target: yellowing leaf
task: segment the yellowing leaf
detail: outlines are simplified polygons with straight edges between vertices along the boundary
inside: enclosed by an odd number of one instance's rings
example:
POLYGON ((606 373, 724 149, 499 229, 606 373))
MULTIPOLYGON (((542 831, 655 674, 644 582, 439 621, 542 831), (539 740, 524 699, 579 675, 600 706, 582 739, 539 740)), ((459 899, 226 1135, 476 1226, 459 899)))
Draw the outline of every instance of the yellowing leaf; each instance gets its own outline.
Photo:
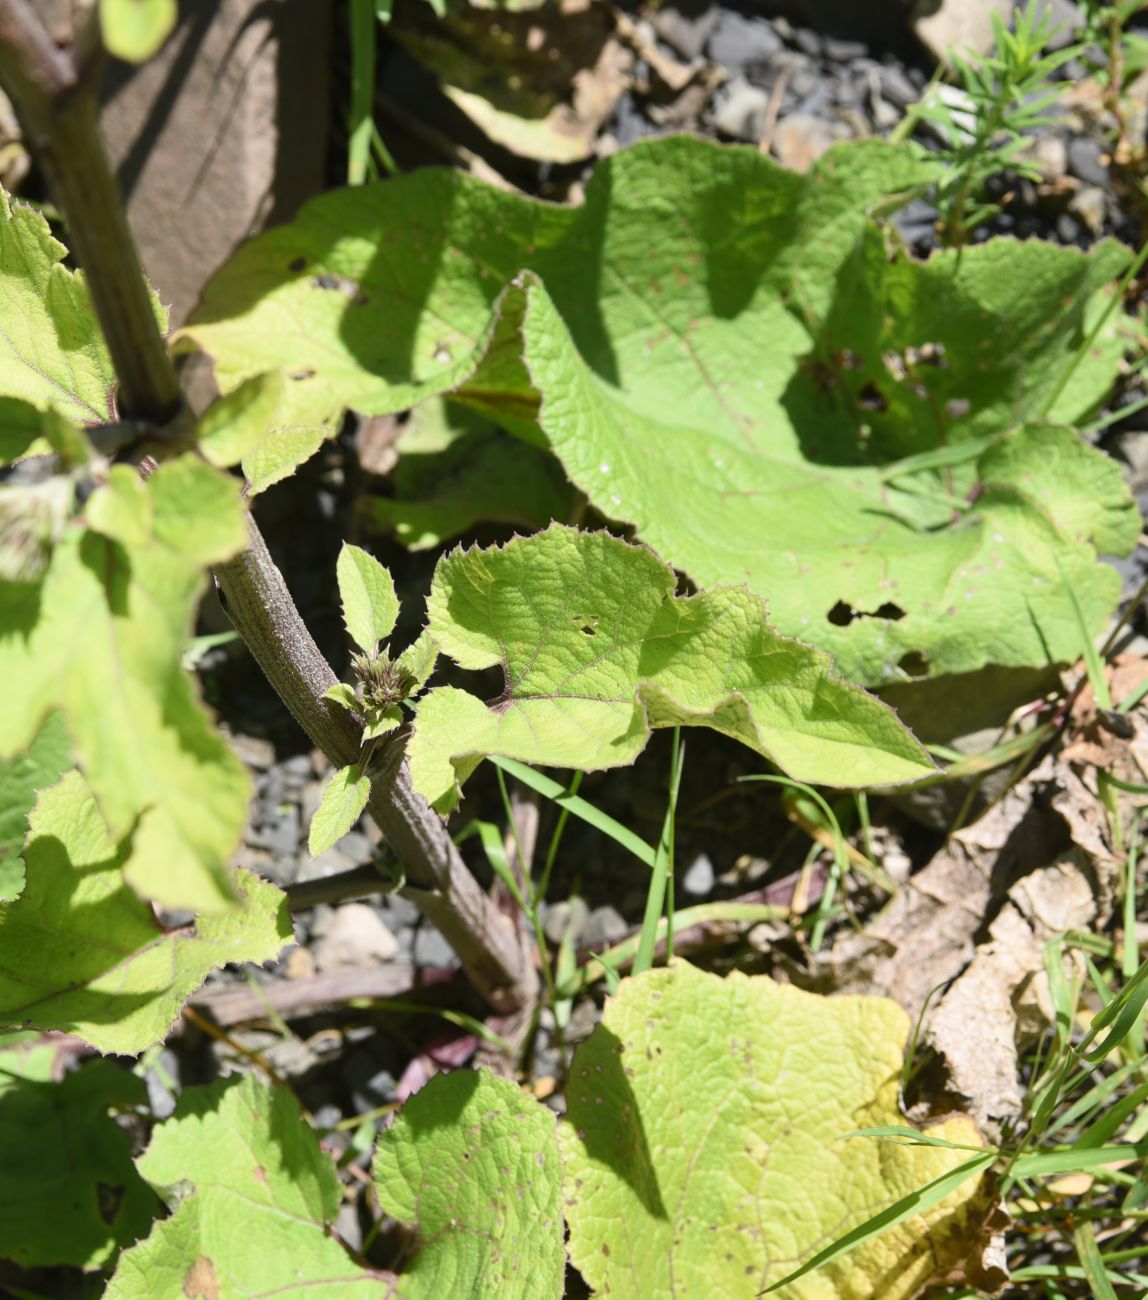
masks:
POLYGON ((43 216, 22 203, 12 203, 0 189, 0 391, 7 397, 21 398, 35 406, 51 406, 79 424, 113 420, 115 377, 82 276, 60 265, 67 250, 53 237, 43 216))
POLYGON ((127 843, 115 844, 82 777, 74 771, 42 794, 32 815, 25 855, 28 881, 18 900, 0 906, 0 1025, 19 1025, 74 1033, 104 1052, 136 1054, 164 1037, 183 1004, 212 968, 227 962, 271 960, 292 936, 283 894, 246 872, 236 873, 239 903, 222 916, 201 917, 192 925, 165 930, 149 907, 128 886, 124 868, 129 852, 127 843))
POLYGON ((161 465, 144 485, 119 468, 89 501, 93 525, 108 531, 107 537, 74 520, 51 554, 49 568, 38 583, 0 583, 0 675, 10 686, 8 702, 0 713, 0 756, 21 752, 53 709, 64 712, 75 753, 115 841, 132 837, 126 878, 143 893, 172 906, 210 910, 228 906, 234 895, 230 860, 246 821, 249 777, 203 711, 194 684, 181 667, 181 656, 206 579, 204 566, 236 552, 245 542, 248 528, 235 481, 190 456, 161 465))
MULTIPOLYGON (((625 1300, 657 1296, 754 1297, 829 1242, 967 1158, 968 1152, 930 1146, 908 1147, 847 1135, 858 1128, 903 1123, 896 1098, 909 1021, 895 1002, 873 997, 820 997, 763 977, 718 977, 681 963, 624 981, 589 1040, 574 1055, 568 1094, 568 1121, 560 1130, 571 1258, 595 1291, 625 1300)), ((963 1184, 939 1204, 776 1292, 780 1300, 904 1300, 975 1252, 989 1196, 975 1179, 963 1184)), ((956 1119, 928 1132, 958 1144, 980 1145, 970 1122, 956 1119)))

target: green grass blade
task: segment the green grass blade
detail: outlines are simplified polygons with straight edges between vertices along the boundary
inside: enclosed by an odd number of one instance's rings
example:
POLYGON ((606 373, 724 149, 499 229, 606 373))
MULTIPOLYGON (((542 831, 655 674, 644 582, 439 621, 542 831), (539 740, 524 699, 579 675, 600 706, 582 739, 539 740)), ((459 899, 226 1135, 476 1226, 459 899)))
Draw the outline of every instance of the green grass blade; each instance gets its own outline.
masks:
POLYGON ((653 868, 656 856, 655 849, 623 825, 578 795, 571 793, 559 783, 517 760, 492 755, 489 761, 530 788, 547 798, 616 842, 649 867, 653 868))
POLYGON ((1117 1300, 1116 1293, 1109 1278, 1095 1235, 1091 1222, 1084 1220, 1077 1224, 1073 1232, 1073 1241, 1083 1270, 1095 1300, 1117 1300))
POLYGON ((351 56, 351 95, 348 152, 348 183, 353 186, 366 182, 371 156, 371 145, 374 132, 373 103, 375 88, 376 11, 373 0, 350 0, 348 9, 351 56))
MULTIPOLYGON (((645 911, 632 973, 637 975, 652 967, 657 939, 658 924, 666 904, 667 882, 672 880, 674 865, 674 828, 684 751, 684 744, 679 740, 680 729, 675 727, 673 733, 673 750, 666 812, 647 895, 645 911)), ((672 957, 672 899, 670 922, 666 929, 667 958, 672 957)))
POLYGON ((907 1219, 923 1213, 938 1203, 966 1181, 979 1175, 996 1160, 996 1151, 988 1151, 964 1162, 896 1202, 831 1243, 804 1264, 757 1294, 768 1294, 847 1254, 869 1239, 877 1236, 907 1219))

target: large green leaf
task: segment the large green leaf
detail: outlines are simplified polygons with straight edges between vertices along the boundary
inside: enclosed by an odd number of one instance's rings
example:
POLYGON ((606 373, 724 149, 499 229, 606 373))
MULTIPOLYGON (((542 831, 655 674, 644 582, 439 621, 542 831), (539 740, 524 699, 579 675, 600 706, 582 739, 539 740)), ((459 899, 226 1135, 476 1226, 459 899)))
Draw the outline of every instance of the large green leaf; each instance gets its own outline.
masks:
POLYGON ((478 1300, 545 1300, 562 1296, 565 1259, 560 1168, 554 1115, 518 1086, 482 1071, 458 1071, 435 1077, 403 1106, 392 1127, 380 1135, 374 1162, 375 1185, 382 1210, 415 1226, 418 1236, 416 1253, 399 1280, 406 1300, 436 1300, 440 1297, 474 1297, 478 1300))
POLYGON ((137 1162, 140 1174, 173 1206, 173 1217, 158 1223, 146 1241, 123 1253, 105 1295, 110 1300, 150 1300, 154 1297, 187 1297, 218 1300, 269 1295, 334 1300, 345 1296, 378 1299, 394 1293, 385 1276, 362 1268, 326 1231, 339 1208, 340 1188, 332 1161, 320 1148, 315 1132, 300 1118, 298 1102, 285 1087, 269 1087, 248 1076, 184 1090, 172 1117, 156 1128, 147 1151, 137 1162))
POLYGON ((78 423, 102 422, 114 418, 115 377, 82 276, 60 265, 67 251, 52 235, 42 214, 24 204, 11 202, 4 190, 0 190, 0 395, 25 399, 36 407, 52 406, 78 423))
MULTIPOLYGON (((901 1146, 848 1135, 858 1128, 902 1123, 897 1100, 902 1055, 910 1027, 905 1013, 891 1000, 872 997, 823 998, 761 977, 718 977, 681 963, 624 981, 591 1037, 574 1055, 568 1093, 568 1121, 561 1130, 570 1257, 596 1291, 623 1300, 657 1296, 753 1297, 829 1242, 966 1159, 967 1152, 934 1146, 901 1146)), ((972 1179, 931 1209, 777 1292, 783 1300, 905 1300, 977 1252, 989 1194, 972 1179)), ((931 1137, 980 1147, 972 1123, 958 1118, 928 1131, 931 1137)))
POLYGON ((925 752, 885 705, 834 675, 826 655, 774 632, 762 601, 743 588, 725 588, 685 598, 674 595, 674 573, 650 551, 602 533, 583 533, 555 524, 543 533, 486 550, 454 551, 439 563, 428 602, 429 632, 441 650, 467 669, 501 666, 505 690, 489 704, 453 686, 434 689, 420 701, 409 751, 413 783, 442 811, 454 806, 458 784, 485 754, 495 754, 558 767, 591 770, 631 763, 645 746, 652 727, 703 725, 737 738, 801 780, 841 786, 906 782, 928 774, 933 768, 925 752))
POLYGON ((1030 665, 1074 657, 1080 647, 1057 578, 1057 554, 1097 628, 1116 599, 1115 578, 1094 562, 1102 537, 1130 546, 1134 516, 1128 496, 1096 452, 1069 450, 1067 433, 1028 430, 1017 472, 1044 457, 1067 459, 1104 490, 1095 506, 1015 497, 1013 477, 984 489, 998 461, 977 459, 978 444, 1038 418, 1072 421, 1099 404, 1112 384, 1120 349, 1115 325, 1105 326, 1047 413, 1044 407, 1105 304, 1101 289, 1126 264, 1127 251, 1105 242, 1088 253, 1005 239, 916 262, 887 245, 887 234, 870 219, 884 197, 926 179, 928 166, 876 141, 832 150, 805 176, 786 174, 756 152, 681 138, 641 144, 599 166, 580 208, 560 209, 504 194, 454 173, 424 172, 395 183, 327 195, 309 206, 294 225, 255 240, 215 279, 186 337, 212 352, 224 388, 274 366, 291 373, 296 401, 334 414, 343 402, 366 412, 397 411, 431 394, 452 391, 529 439, 544 433, 573 480, 607 516, 627 522, 700 585, 742 581, 769 600, 777 627, 834 652, 845 674, 872 684, 974 669, 987 662, 1030 665), (910 459, 937 450, 965 459, 940 467, 910 459))
POLYGON ((96 1060, 54 1082, 51 1073, 53 1049, 27 1043, 9 1046, 0 1038, 0 1207, 0 1256, 28 1269, 62 1264, 86 1269, 106 1266, 119 1250, 147 1232, 160 1204, 138 1175, 131 1159, 131 1136, 111 1116, 108 1110, 146 1105, 147 1095, 143 1080, 107 1062, 96 1060))
POLYGON ((247 815, 250 778, 210 722, 180 661, 209 564, 225 558, 246 544, 246 522, 236 482, 191 456, 164 464, 144 484, 128 466, 117 466, 58 542, 42 577, 36 582, 0 582, 0 675, 7 687, 6 705, 0 713, 0 756, 24 751, 50 711, 64 712, 75 753, 115 840, 131 836, 132 853, 124 868, 129 882, 142 893, 172 906, 209 910, 227 906, 234 894, 229 860, 237 847, 247 815))
POLYGON ((293 934, 284 898, 277 890, 244 871, 235 875, 240 902, 224 915, 200 917, 194 924, 166 929, 127 884, 124 867, 130 851, 127 843, 115 844, 80 774, 73 771, 38 798, 25 851, 28 883, 17 901, 0 905, 0 1024, 73 1032, 102 1051, 134 1055, 165 1036, 183 1004, 212 968, 229 962, 262 961, 274 958, 293 934))
POLYGON ((37 792, 50 786, 58 780, 70 763, 70 749, 66 730, 60 715, 53 715, 45 724, 26 751, 0 763, 0 902, 11 901, 21 892, 24 882, 23 846, 28 826, 28 815, 35 805, 37 792))

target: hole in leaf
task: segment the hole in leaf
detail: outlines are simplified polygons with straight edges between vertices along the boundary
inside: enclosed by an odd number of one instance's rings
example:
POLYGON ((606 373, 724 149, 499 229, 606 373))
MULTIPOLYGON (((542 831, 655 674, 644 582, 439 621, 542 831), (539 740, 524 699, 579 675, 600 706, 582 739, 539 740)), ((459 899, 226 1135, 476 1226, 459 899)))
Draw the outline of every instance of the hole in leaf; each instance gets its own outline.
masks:
POLYGON ((884 413, 888 408, 888 403, 876 384, 870 381, 858 392, 858 402, 862 409, 875 413, 884 413))
POLYGON ((300 256, 293 259, 288 265, 289 271, 296 273, 305 270, 308 264, 307 257, 300 256))
POLYGON ((876 610, 870 611, 858 610, 842 600, 838 600, 827 614, 828 621, 835 626, 847 626, 856 619, 865 618, 876 618, 892 622, 905 618, 905 611, 894 602, 883 602, 876 610))
POLYGON ((919 651, 910 651, 901 657, 897 666, 910 677, 921 678, 926 676, 928 672, 928 662, 925 656, 919 651))
POLYGON ((588 636, 596 636, 600 617, 595 614, 577 614, 572 617, 571 621, 582 634, 588 636))

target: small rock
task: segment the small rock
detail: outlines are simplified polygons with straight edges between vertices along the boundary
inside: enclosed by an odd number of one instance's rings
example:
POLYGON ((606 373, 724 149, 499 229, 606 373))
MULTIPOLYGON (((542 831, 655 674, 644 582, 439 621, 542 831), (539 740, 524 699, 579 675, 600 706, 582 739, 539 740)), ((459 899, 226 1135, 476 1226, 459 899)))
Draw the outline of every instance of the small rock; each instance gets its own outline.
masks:
POLYGON ((1047 15, 1051 30, 1051 35, 1047 45, 1048 50, 1059 51, 1072 43, 1083 23, 1083 18, 1079 5, 1073 0, 1040 0, 1038 7, 1038 14, 1041 19, 1047 15))
POLYGON ((596 948, 604 944, 608 945, 617 942, 628 933, 629 928, 623 917, 612 906, 604 905, 593 910, 583 932, 582 941, 585 946, 596 948))
POLYGON ((985 53, 994 47, 992 20, 994 12, 1005 24, 1010 20, 1013 0, 939 0, 920 0, 915 7, 912 25, 917 38, 940 61, 947 61, 950 50, 985 53))
POLYGON ((275 748, 268 740, 241 735, 234 735, 229 738, 232 749, 244 764, 255 771, 263 771, 271 767, 275 761, 275 748))
POLYGON ((325 781, 311 781, 303 788, 300 798, 300 812, 303 825, 309 828, 311 821, 321 802, 325 781))
POLYGON ((645 137, 655 133, 656 128, 643 114, 629 95, 623 95, 618 101, 612 128, 612 133, 617 139, 620 147, 626 147, 645 137))
POLYGON ((393 930, 403 926, 413 926, 418 922, 421 914, 415 904, 398 894, 392 893, 384 898, 382 904, 386 917, 387 922, 393 930))
POLYGON ((918 100, 919 92, 902 68, 894 64, 880 66, 878 71, 881 93, 884 99, 898 108, 905 110, 918 100))
POLYGON ((771 24, 763 18, 750 18, 731 10, 723 10, 708 41, 707 52, 709 59, 724 68, 733 76, 753 70, 759 71, 782 50, 782 42, 771 24))
POLYGON ((321 937, 315 941, 313 948, 316 970, 325 971, 337 969, 360 968, 392 961, 397 953, 396 939, 372 907, 361 903, 349 903, 338 907, 321 937))
POLYGON ((822 56, 823 50, 822 38, 813 30, 805 28, 796 28, 793 32, 792 40, 799 50, 812 59, 818 59, 822 56))
POLYGON ((794 113, 778 122, 773 139, 773 150, 779 161, 790 170, 801 173, 805 172, 842 136, 836 125, 806 114, 794 113))
POLYGON ((249 836, 249 842, 282 857, 294 856, 299 848, 300 830, 299 809, 297 805, 288 804, 280 808, 277 815, 270 819, 255 832, 249 836))
POLYGON ((1070 246, 1075 245, 1080 238, 1081 230, 1078 221, 1068 213, 1062 213, 1056 220, 1056 234, 1061 243, 1070 246))
POLYGON ((458 965, 458 958, 439 930, 425 923, 416 931, 414 949, 414 962, 416 966, 446 968, 458 965))
POLYGON ((280 765, 284 775, 294 782, 305 782, 313 776, 312 762, 309 754, 297 754, 288 758, 280 765))
POLYGON ((366 834, 358 831, 351 831, 338 841, 338 848, 355 866, 364 865, 372 860, 375 855, 374 847, 366 834))
POLYGON ((1086 186, 1077 192, 1069 202, 1069 211, 1081 220, 1092 234, 1098 235, 1103 231, 1107 210, 1107 197, 1104 190, 1095 186, 1086 186))
POLYGON ((344 1201, 341 1205, 332 1226, 334 1232, 350 1251, 357 1252, 361 1250, 363 1239, 362 1229, 355 1204, 350 1201, 344 1201))
POLYGON ((668 7, 659 8, 652 16, 652 26, 662 40, 688 61, 700 57, 719 20, 719 10, 716 4, 698 8, 686 4, 682 8, 668 7))
POLYGON ((308 947, 294 947, 287 956, 283 964, 283 976, 289 980, 306 979, 314 975, 316 968, 315 956, 308 947))
POLYGON ((682 878, 682 888, 685 893, 696 898, 705 897, 712 891, 715 878, 715 871, 712 861, 705 853, 701 853, 694 860, 682 878))
POLYGON ((760 139, 769 102, 769 96, 764 90, 752 85, 739 75, 725 86, 715 103, 712 119, 714 127, 723 134, 737 140, 755 143, 760 139))
POLYGON ((158 1119, 166 1119, 173 1113, 180 1088, 181 1069, 179 1057, 169 1048, 164 1048, 155 1062, 146 1072, 145 1080, 151 1112, 158 1119))
POLYGON ((1075 137, 1067 145, 1068 170, 1087 185, 1102 187, 1108 184, 1108 169, 1101 161, 1101 149, 1097 143, 1087 138, 1075 137))
POLYGON ((544 933, 551 943, 558 945, 568 932, 573 943, 578 944, 591 914, 588 905, 580 897, 569 902, 561 901, 547 908, 543 925, 544 933))
POLYGON ((317 857, 313 858, 304 853, 300 855, 299 866, 295 878, 298 883, 331 877, 351 869, 352 864, 339 849, 332 847, 317 857))
POLYGON ((826 58, 841 64, 847 64, 866 57, 869 52, 867 46, 862 42, 826 37, 823 42, 823 52, 826 58))
POLYGON ((1035 140, 1031 149, 1032 161, 1046 179, 1056 179, 1065 175, 1068 169, 1068 149, 1064 140, 1056 135, 1042 135, 1035 140))

